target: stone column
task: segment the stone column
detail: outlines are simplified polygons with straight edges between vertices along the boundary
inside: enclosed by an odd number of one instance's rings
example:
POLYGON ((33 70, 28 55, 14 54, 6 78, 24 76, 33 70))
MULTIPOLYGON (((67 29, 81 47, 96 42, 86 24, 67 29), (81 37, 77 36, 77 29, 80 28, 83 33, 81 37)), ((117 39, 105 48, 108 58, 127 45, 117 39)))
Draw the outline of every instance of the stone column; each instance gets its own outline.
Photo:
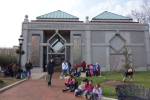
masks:
POLYGON ((86 55, 86 60, 87 64, 91 64, 92 63, 91 60, 91 56, 92 58, 91 53, 91 31, 85 31, 86 33, 85 37, 86 35, 86 53, 87 57, 86 55))
POLYGON ((27 50, 28 48, 27 55, 27 59, 30 59, 31 61, 32 49, 32 35, 29 31, 28 33, 28 38, 27 36, 28 41, 27 39, 28 43, 28 47, 27 50))
POLYGON ((42 47, 43 39, 43 31, 40 31, 40 67, 43 68, 43 45, 42 47))
POLYGON ((110 65, 110 40, 112 39, 116 32, 112 32, 114 31, 110 32, 106 32, 108 33, 105 32, 105 37, 106 49, 106 66, 105 71, 110 71, 111 70, 110 65))
POLYGON ((71 31, 70 34, 70 44, 71 42, 70 51, 70 60, 71 64, 75 65, 74 64, 73 59, 73 31, 71 31))
POLYGON ((110 48, 108 43, 108 46, 106 48, 106 71, 110 71, 110 48))
POLYGON ((78 64, 81 62, 81 34, 74 34, 73 37, 73 63, 78 64))
POLYGON ((145 44, 146 48, 147 62, 147 70, 150 70, 150 36, 148 31, 145 31, 145 44))
POLYGON ((28 56, 27 48, 28 44, 27 46, 28 42, 28 22, 23 22, 22 27, 22 33, 24 41, 23 40, 22 50, 24 50, 25 54, 20 57, 22 57, 21 62, 21 66, 23 66, 24 68, 24 66, 27 61, 27 54, 28 56))
POLYGON ((24 42, 23 40, 22 50, 26 53, 21 56, 22 57, 21 60, 21 66, 24 66, 27 61, 27 56, 28 54, 27 49, 27 45, 28 41, 27 40, 28 30, 24 30, 22 31, 24 42))

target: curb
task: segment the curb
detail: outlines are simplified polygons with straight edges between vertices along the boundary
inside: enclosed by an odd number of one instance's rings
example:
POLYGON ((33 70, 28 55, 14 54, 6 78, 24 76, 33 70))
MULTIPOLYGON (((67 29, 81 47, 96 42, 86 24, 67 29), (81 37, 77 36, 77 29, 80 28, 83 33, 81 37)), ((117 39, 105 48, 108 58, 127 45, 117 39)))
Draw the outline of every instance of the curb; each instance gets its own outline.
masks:
POLYGON ((14 83, 4 87, 0 89, 0 93, 1 93, 17 85, 27 80, 28 79, 25 79, 18 81, 14 83))
POLYGON ((46 74, 45 73, 41 73, 41 75, 37 74, 32 74, 31 78, 32 80, 36 80, 44 78, 44 77, 46 74), (36 76, 36 77, 35 78, 35 76, 36 76))
POLYGON ((110 98, 106 97, 102 97, 102 99, 107 100, 117 100, 119 99, 110 98))

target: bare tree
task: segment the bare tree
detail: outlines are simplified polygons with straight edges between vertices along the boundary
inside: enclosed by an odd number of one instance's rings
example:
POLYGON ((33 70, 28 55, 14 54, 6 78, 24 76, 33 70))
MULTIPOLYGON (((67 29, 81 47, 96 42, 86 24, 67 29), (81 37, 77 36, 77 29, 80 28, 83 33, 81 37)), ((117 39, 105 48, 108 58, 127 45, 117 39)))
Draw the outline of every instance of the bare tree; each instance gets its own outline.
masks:
POLYGON ((131 13, 130 17, 131 17, 137 21, 141 23, 150 23, 150 1, 148 0, 143 0, 143 3, 141 7, 141 11, 139 11, 136 9, 131 11, 131 13))
POLYGON ((127 69, 130 67, 131 67, 131 63, 129 51, 125 43, 124 50, 123 54, 125 59, 125 63, 124 68, 127 69))

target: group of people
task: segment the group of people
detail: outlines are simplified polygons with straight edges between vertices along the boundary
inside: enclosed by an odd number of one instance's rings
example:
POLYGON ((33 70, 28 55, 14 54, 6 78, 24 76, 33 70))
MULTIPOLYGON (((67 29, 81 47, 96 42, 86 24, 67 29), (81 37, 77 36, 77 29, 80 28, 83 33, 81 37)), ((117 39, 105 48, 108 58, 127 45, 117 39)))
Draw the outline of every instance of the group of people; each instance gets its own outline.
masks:
POLYGON ((17 64, 10 64, 6 66, 1 66, 0 68, 0 72, 4 74, 5 77, 14 77, 18 79, 27 78, 25 77, 30 78, 31 76, 32 63, 29 61, 25 64, 25 69, 23 69, 17 64))
MULTIPOLYGON (((65 83, 65 88, 61 91, 65 92, 69 91, 74 93, 75 96, 83 96, 88 100, 101 100, 102 94, 102 89, 100 85, 100 84, 93 85, 92 81, 87 79, 81 80, 83 81, 79 84, 77 80, 76 81, 76 76, 73 76, 75 75, 71 73, 72 71, 71 66, 69 70, 69 66, 67 62, 65 60, 62 64, 62 75, 66 76, 64 78, 65 80, 64 85, 65 83)), ((51 86, 51 82, 52 76, 54 72, 54 70, 55 64, 53 59, 50 59, 47 65, 48 81, 48 86, 51 86)))
POLYGON ((101 74, 101 69, 100 64, 96 63, 95 65, 93 64, 91 64, 87 65, 86 74, 86 76, 92 76, 90 77, 95 76, 100 76, 101 74))
POLYGON ((20 69, 18 64, 11 64, 7 65, 1 66, 0 70, 1 68, 0 72, 3 73, 4 76, 7 77, 14 77, 19 78, 20 77, 22 72, 21 67, 20 69))
POLYGON ((93 85, 92 80, 85 79, 83 80, 82 81, 79 85, 78 82, 75 78, 74 76, 70 75, 68 75, 65 80, 65 88, 61 91, 65 92, 67 91, 74 92, 74 95, 77 96, 83 96, 88 100, 101 100, 102 94, 102 89, 100 85, 100 84, 93 85))
POLYGON ((84 61, 81 62, 81 64, 76 64, 73 66, 71 66, 70 62, 66 61, 62 62, 62 71, 61 78, 65 78, 63 77, 68 74, 72 74, 74 76, 79 77, 81 74, 81 72, 86 73, 86 76, 88 77, 91 76, 89 77, 96 76, 100 76, 101 74, 101 68, 100 64, 96 63, 97 64, 86 64, 86 62, 84 61))
MULTIPOLYGON (((84 95, 87 99, 90 98, 95 98, 91 100, 100 100, 100 99, 102 95, 102 89, 100 85, 98 84, 97 84, 94 86, 91 80, 86 79, 81 82, 81 83, 80 85, 76 79, 76 74, 79 72, 77 71, 81 72, 85 72, 87 75, 88 76, 100 75, 100 66, 97 62, 94 66, 93 64, 88 65, 84 62, 80 64, 80 67, 72 67, 70 63, 70 62, 65 61, 63 62, 62 63, 62 69, 61 78, 65 79, 65 86, 66 86, 63 90, 63 92, 70 91, 70 92, 74 92, 75 96, 79 96, 84 95), (81 70, 78 70, 79 69, 81 70)), ((48 75, 47 78, 48 82, 48 86, 51 86, 51 82, 52 76, 54 72, 54 70, 55 64, 53 59, 50 59, 47 65, 47 71, 48 75)))
POLYGON ((86 62, 84 61, 82 61, 81 64, 77 64, 74 66, 77 71, 75 72, 79 73, 80 76, 80 72, 85 72, 87 77, 98 76, 102 75, 101 74, 101 67, 99 63, 93 64, 86 64, 86 62))

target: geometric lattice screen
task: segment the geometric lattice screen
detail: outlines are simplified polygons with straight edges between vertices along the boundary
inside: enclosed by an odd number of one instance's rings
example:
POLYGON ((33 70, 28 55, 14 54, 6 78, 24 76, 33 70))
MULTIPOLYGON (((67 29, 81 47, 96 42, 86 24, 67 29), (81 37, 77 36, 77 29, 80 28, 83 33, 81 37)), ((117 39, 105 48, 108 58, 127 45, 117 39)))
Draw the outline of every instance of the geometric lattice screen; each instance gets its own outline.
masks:
POLYGON ((118 34, 116 34, 110 41, 110 46, 114 52, 119 52, 124 48, 125 44, 125 40, 118 34))
POLYGON ((64 53, 65 45, 65 41, 60 35, 56 34, 47 42, 49 42, 50 48, 49 48, 51 51, 51 53, 64 53))

